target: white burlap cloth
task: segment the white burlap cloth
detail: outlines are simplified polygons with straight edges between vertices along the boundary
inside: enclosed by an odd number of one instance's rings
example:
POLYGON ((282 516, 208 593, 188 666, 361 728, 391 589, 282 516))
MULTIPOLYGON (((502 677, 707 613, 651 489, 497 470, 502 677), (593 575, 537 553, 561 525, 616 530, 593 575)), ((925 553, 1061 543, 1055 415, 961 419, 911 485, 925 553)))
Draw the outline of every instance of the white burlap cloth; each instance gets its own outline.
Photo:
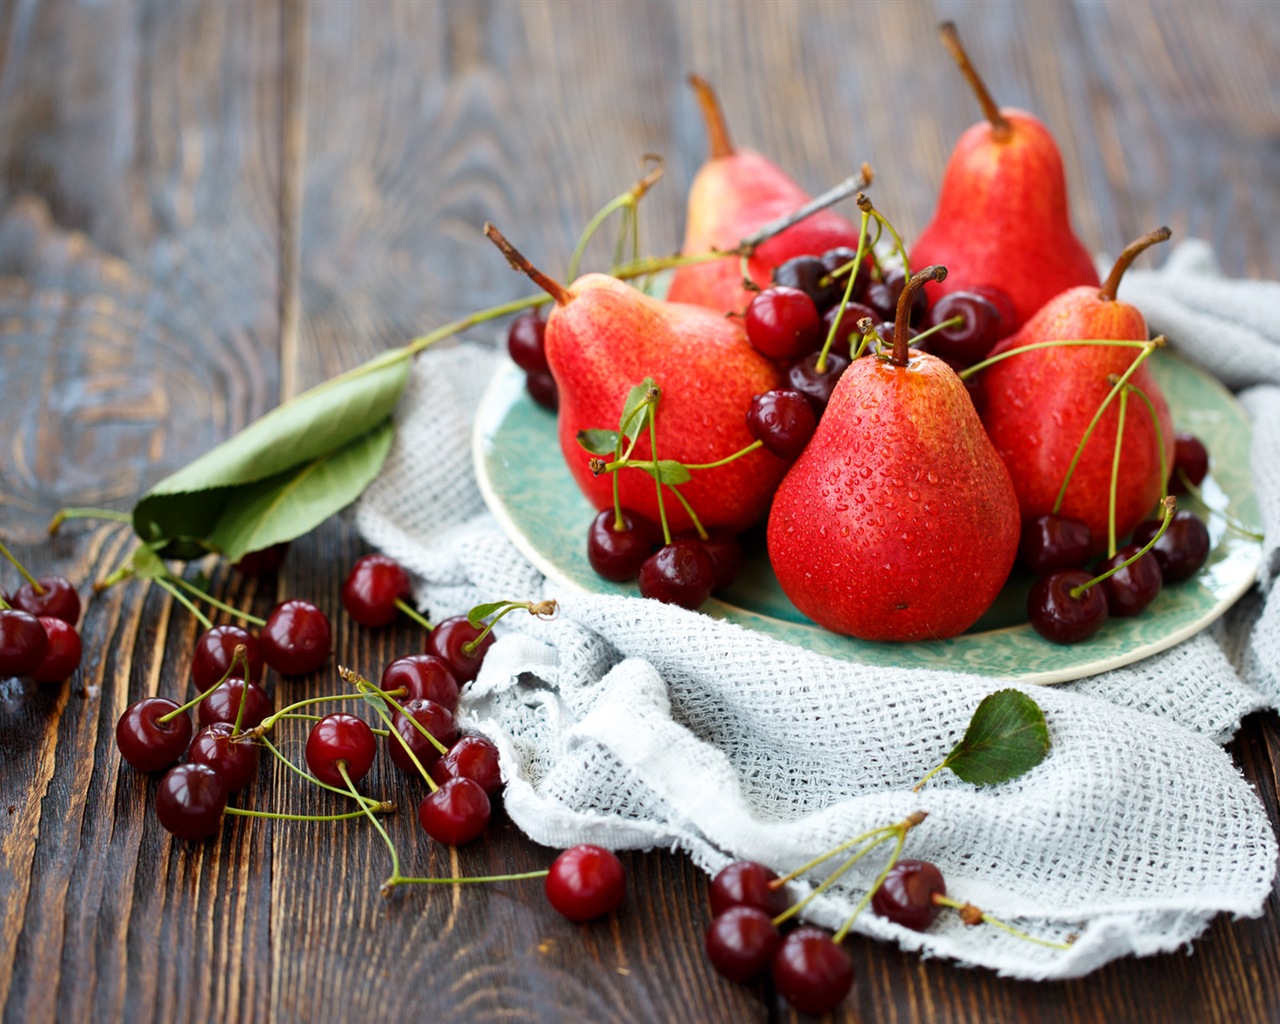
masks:
MULTIPOLYGON (((990 926, 966 927, 949 911, 922 935, 863 912, 855 930, 1012 976, 1041 979, 1079 976, 1118 956, 1172 950, 1197 937, 1217 912, 1258 916, 1272 885, 1277 844, 1263 807, 1221 747, 1245 713, 1280 703, 1280 600, 1267 600, 1280 564, 1280 284, 1223 280, 1205 246, 1188 241, 1160 272, 1130 273, 1121 295, 1146 310, 1152 326, 1231 384, 1255 418, 1254 471, 1268 537, 1261 583, 1220 625, 1160 656, 1075 684, 1028 689, 1047 716, 1053 747, 1043 764, 1015 781, 981 791, 944 772, 916 796, 909 789, 958 739, 980 699, 1001 685, 969 675, 867 668, 818 656, 695 613, 644 600, 558 592, 517 552, 485 509, 473 476, 469 440, 473 410, 500 356, 471 344, 420 357, 398 415, 398 436, 385 470, 356 507, 363 536, 416 573, 420 603, 437 619, 496 598, 555 597, 563 610, 554 622, 512 614, 463 702, 463 724, 494 738, 501 750, 509 816, 535 840, 557 848, 588 840, 614 848, 681 848, 711 874, 732 859, 752 858, 784 872, 846 838, 924 809, 930 817, 909 835, 905 854, 937 862, 952 894, 1043 938, 1080 935, 1068 952, 1028 945, 990 926)), ((811 919, 837 927, 884 863, 874 853, 810 908, 811 919)))

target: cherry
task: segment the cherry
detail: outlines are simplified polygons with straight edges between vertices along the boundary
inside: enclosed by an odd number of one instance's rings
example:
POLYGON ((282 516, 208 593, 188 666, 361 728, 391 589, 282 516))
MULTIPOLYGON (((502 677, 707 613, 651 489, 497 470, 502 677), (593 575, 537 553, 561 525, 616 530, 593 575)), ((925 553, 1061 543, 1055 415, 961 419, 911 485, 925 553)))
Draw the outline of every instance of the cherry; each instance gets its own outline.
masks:
MULTIPOLYGON (((430 770, 441 756, 437 747, 413 725, 413 720, 420 724, 443 745, 448 746, 457 736, 457 729, 452 715, 445 707, 431 700, 412 700, 401 705, 405 713, 396 712, 392 719, 393 727, 425 769, 430 770)), ((418 777, 418 769, 400 741, 390 734, 386 739, 387 748, 392 761, 397 767, 410 776, 418 777)))
POLYGON ((1092 549, 1092 535, 1087 525, 1075 519, 1052 514, 1043 514, 1022 521, 1017 560, 1026 568, 1040 576, 1066 569, 1082 568, 1089 560, 1092 549))
POLYGON ((716 916, 706 933, 705 946, 708 957, 717 972, 730 980, 738 982, 745 981, 768 967, 782 942, 782 936, 768 914, 750 906, 735 906, 716 916))
POLYGON ((232 736, 233 725, 223 722, 217 722, 203 728, 197 732, 187 753, 188 761, 208 766, 218 773, 226 783, 229 792, 237 792, 246 787, 256 778, 259 758, 259 747, 253 742, 232 736))
MULTIPOLYGON (((894 269, 887 272, 882 281, 869 283, 864 294, 864 302, 876 311, 880 320, 893 321, 896 317, 898 301, 906 284, 906 277, 901 269, 894 269)), ((914 294, 911 305, 909 323, 914 326, 921 324, 928 312, 928 299, 923 289, 919 289, 914 294)))
POLYGON ((934 894, 946 895, 945 882, 939 869, 932 862, 905 858, 898 861, 889 871, 880 887, 872 898, 871 905, 875 913, 895 923, 917 931, 928 929, 940 909, 933 901, 934 894))
POLYGON ((459 685, 474 680, 488 650, 493 644, 495 637, 491 632, 469 654, 464 648, 475 641, 483 629, 470 625, 465 616, 454 616, 446 619, 436 625, 427 636, 425 651, 440 658, 448 665, 459 685))
POLYGON ((1021 325, 1013 300, 1004 290, 988 285, 971 286, 968 290, 984 298, 995 306, 999 314, 1001 323, 999 338, 1011 336, 1021 325))
POLYGON ((748 341, 757 351, 769 358, 781 361, 793 360, 815 350, 821 342, 822 321, 812 298, 804 291, 783 285, 776 285, 755 294, 748 306, 745 317, 745 327, 748 341))
POLYGON ((1171 493, 1187 493, 1181 475, 1185 475, 1192 485, 1199 487, 1208 472, 1209 456, 1205 445, 1194 435, 1184 432, 1176 432, 1174 458, 1169 483, 1171 493))
MULTIPOLYGON (((1110 615, 1122 617, 1131 617, 1140 614, 1158 595, 1162 587, 1162 577, 1159 563, 1149 551, 1136 561, 1104 580, 1099 586, 1103 591, 1110 615)), ((1106 572, 1136 554, 1141 548, 1137 545, 1130 544, 1118 550, 1115 555, 1096 566, 1097 575, 1106 572)))
POLYGON ((710 595, 716 576, 714 560, 702 544, 692 540, 674 540, 647 559, 641 566, 638 580, 640 594, 645 597, 691 609, 697 609, 710 595))
POLYGON ((545 349, 546 322, 536 310, 528 310, 515 317, 508 330, 507 341, 508 351, 513 361, 522 369, 530 374, 550 374, 545 349))
POLYGON ((485 737, 474 736, 464 736, 456 741, 447 754, 438 760, 430 770, 433 778, 439 785, 454 777, 472 778, 490 797, 500 791, 502 783, 499 765, 499 755, 496 746, 485 737))
POLYGON ((617 528, 615 511, 611 507, 597 514, 589 527, 587 543, 588 560, 597 574, 606 579, 616 582, 626 582, 636 577, 644 560, 648 558, 658 541, 659 531, 650 520, 640 514, 625 508, 621 509, 622 529, 617 528))
POLYGON ((863 333, 858 326, 859 321, 865 318, 878 319, 878 314, 865 304, 850 301, 842 311, 838 303, 824 314, 824 331, 829 332, 832 324, 839 318, 839 324, 836 330, 836 336, 833 346, 833 351, 838 350, 843 354, 845 350, 855 347, 860 343, 863 333))
POLYGON ((328 658, 332 646, 330 623, 322 611, 314 605, 302 600, 294 599, 283 602, 272 611, 261 634, 261 648, 267 664, 283 675, 304 675, 321 667, 328 658))
MULTIPOLYGON (((875 327, 876 331, 886 344, 891 347, 893 345, 895 332, 895 322, 891 320, 879 322, 875 327)), ((907 340, 910 341, 915 338, 920 332, 913 327, 909 326, 907 330, 907 340)))
POLYGON ((824 310, 840 297, 843 293, 844 282, 832 282, 824 287, 820 282, 829 272, 819 257, 808 255, 801 255, 788 260, 778 266, 773 273, 773 284, 800 290, 808 295, 818 310, 824 310))
POLYGON ((800 392, 806 396, 814 407, 815 413, 820 417, 827 405, 838 380, 850 363, 849 358, 834 351, 827 354, 824 372, 819 372, 816 365, 821 353, 815 353, 792 365, 787 372, 787 381, 790 388, 800 392))
POLYGON ((545 879, 546 895, 553 908, 570 920, 585 921, 607 914, 617 908, 625 897, 626 885, 625 872, 619 859, 610 851, 592 844, 580 844, 562 852, 553 862, 545 879))
POLYGON ((179 705, 166 698, 149 697, 130 705, 118 721, 116 729, 116 742, 123 759, 137 770, 153 772, 165 769, 178 760, 187 749, 192 737, 192 725, 188 713, 182 712, 166 722, 160 722, 160 718, 177 710, 179 705))
POLYGON ((1042 637, 1059 644, 1075 643, 1093 636, 1105 622, 1108 616, 1108 603, 1099 585, 1091 586, 1077 597, 1071 594, 1071 589, 1090 582, 1090 574, 1080 570, 1064 570, 1038 579, 1031 589, 1027 603, 1027 611, 1031 625, 1042 637))
POLYGON ((255 728, 273 711, 273 701, 258 684, 231 677, 202 701, 197 708, 198 723, 203 727, 219 722, 235 724, 243 694, 245 709, 240 723, 243 730, 255 728))
POLYGON ((36 616, 16 608, 0 609, 0 678, 26 676, 37 670, 42 664, 48 650, 48 638, 44 627, 36 616))
POLYGON ((419 821, 429 836, 446 845, 457 846, 473 840, 483 832, 490 818, 490 802, 483 788, 474 780, 463 777, 453 777, 419 803, 419 821))
POLYGON ((712 585, 712 593, 718 593, 731 586, 742 566, 744 558, 741 542, 736 534, 726 530, 711 531, 707 539, 697 539, 711 557, 715 573, 712 585))
POLYGON ((290 545, 289 541, 284 541, 244 555, 233 566, 241 575, 255 577, 266 576, 277 572, 284 564, 290 545))
POLYGON ((23 584, 8 600, 11 605, 36 617, 50 617, 60 619, 74 627, 79 621, 81 605, 78 593, 66 578, 59 576, 42 576, 36 579, 43 591, 39 594, 29 582, 23 584))
MULTIPOLYGON (((822 254, 820 259, 827 274, 831 274, 838 269, 854 261, 857 255, 856 251, 849 247, 837 247, 822 254)), ((870 252, 865 252, 862 263, 857 269, 855 282, 851 297, 852 301, 859 301, 871 279, 871 272, 874 260, 870 252)), ((837 303, 842 298, 847 285, 847 275, 842 275, 834 279, 834 290, 833 303, 837 303)))
MULTIPOLYGON (((1150 552, 1159 565, 1163 581, 1167 583, 1183 581, 1198 572, 1207 559, 1210 549, 1210 537, 1206 525, 1190 511, 1178 510, 1172 517, 1167 530, 1155 543, 1150 552)), ((1150 520, 1140 524, 1134 531, 1132 541, 1139 547, 1145 547, 1160 530, 1163 520, 1150 520)))
POLYGON ((787 899, 784 890, 770 888, 769 883, 777 879, 777 875, 765 866, 753 861, 737 861, 729 864, 716 875, 710 886, 710 904, 713 915, 719 916, 732 907, 739 906, 753 907, 772 918, 786 909, 787 899))
POLYGON ((558 409, 559 401, 558 386, 553 376, 548 373, 531 373, 526 376, 526 390, 536 403, 544 408, 554 412, 558 409))
POLYGON ((43 615, 39 620, 46 632, 48 644, 45 656, 40 665, 31 674, 36 683, 60 683, 68 679, 79 666, 82 656, 82 645, 80 636, 75 628, 62 619, 43 615))
POLYGON ((397 615, 397 600, 403 600, 410 595, 411 587, 408 573, 398 562, 388 556, 376 553, 363 556, 355 563, 342 588, 342 602, 349 616, 362 626, 377 628, 390 625, 397 615))
POLYGON ((385 668, 381 678, 381 689, 389 691, 404 687, 406 694, 401 703, 417 700, 433 701, 451 713, 458 707, 459 685, 447 664, 441 659, 432 655, 421 654, 402 657, 392 662, 385 668))
POLYGON ((984 359, 1001 336, 1002 324, 1000 312, 994 304, 979 294, 967 291, 955 291, 942 296, 930 311, 928 318, 929 326, 939 325, 957 316, 964 318, 961 324, 944 328, 927 338, 928 350, 951 363, 962 366, 969 366, 984 359))
POLYGON ((376 745, 373 732, 363 720, 352 715, 340 712, 325 716, 313 725, 306 742, 305 757, 312 774, 321 781, 346 790, 346 784, 337 766, 339 762, 345 762, 347 774, 352 783, 356 783, 367 774, 375 759, 376 745))
POLYGON ((248 665, 247 674, 242 662, 237 671, 256 683, 261 679, 264 665, 261 649, 256 638, 245 630, 235 625, 219 625, 203 633, 196 642, 191 671, 196 688, 200 691, 207 690, 225 676, 230 668, 235 647, 242 644, 245 648, 248 665))
POLYGON ((177 838, 190 841, 202 840, 217 832, 225 810, 229 793, 228 784, 218 772, 203 763, 187 763, 172 768, 161 781, 157 789, 155 805, 158 819, 163 828, 177 838))
POLYGON ((842 1001, 852 986, 854 975, 853 964, 847 953, 819 928, 806 926, 796 929, 784 938, 772 960, 772 976, 778 992, 794 1007, 802 1012, 817 1015, 832 1009, 842 1001))
POLYGON ((817 418, 814 408, 807 396, 797 390, 777 389, 753 396, 747 415, 748 428, 754 438, 761 441, 767 451, 785 460, 792 460, 802 452, 816 430, 817 418))

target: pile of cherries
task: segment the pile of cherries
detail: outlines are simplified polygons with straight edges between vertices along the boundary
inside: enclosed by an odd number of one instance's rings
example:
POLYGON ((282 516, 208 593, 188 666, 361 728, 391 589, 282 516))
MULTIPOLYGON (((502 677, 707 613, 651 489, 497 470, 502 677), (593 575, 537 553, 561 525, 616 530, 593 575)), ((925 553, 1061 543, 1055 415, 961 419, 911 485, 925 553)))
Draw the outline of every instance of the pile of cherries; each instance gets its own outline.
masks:
POLYGON ((77 629, 81 608, 80 598, 74 586, 64 577, 52 575, 32 578, 4 548, 4 553, 27 579, 17 590, 0 596, 0 678, 28 677, 41 684, 56 684, 67 680, 79 666, 82 656, 82 643, 77 629))

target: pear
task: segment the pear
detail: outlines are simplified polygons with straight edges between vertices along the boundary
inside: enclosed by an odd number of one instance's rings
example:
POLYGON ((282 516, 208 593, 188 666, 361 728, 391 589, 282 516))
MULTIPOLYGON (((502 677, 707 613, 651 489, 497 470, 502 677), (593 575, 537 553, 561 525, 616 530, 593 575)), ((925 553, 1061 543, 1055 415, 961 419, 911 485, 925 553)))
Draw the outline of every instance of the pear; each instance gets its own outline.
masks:
POLYGON ((1069 287, 1099 284, 1091 256, 1072 231, 1062 158, 1053 136, 1042 122, 1026 111, 998 108, 959 42, 953 23, 941 25, 942 37, 980 101, 987 120, 969 127, 958 140, 944 172, 936 212, 909 254, 912 266, 943 262, 951 271, 945 284, 928 286, 931 303, 947 292, 991 285, 1006 292, 1015 306, 1018 326, 1036 312, 1047 300, 1069 287))
MULTIPOLYGON (((1023 518, 1051 513, 1074 454, 1089 424, 1117 378, 1139 357, 1138 348, 1062 346, 1039 349, 1009 357, 978 373, 979 405, 987 432, 1012 474, 1023 518)), ((1141 237, 1122 252, 1103 287, 1073 287, 1054 297, 1014 335, 997 344, 990 357, 1030 344, 1065 339, 1104 339, 1148 341, 1147 321, 1134 306, 1116 300, 1116 290, 1127 267, 1142 250, 1171 236, 1167 227, 1141 237)), ((1154 507, 1166 490, 1156 429, 1146 405, 1135 397, 1127 405, 1116 507, 1116 536, 1125 537, 1154 507)), ((1095 428, 1072 475, 1059 513, 1086 523, 1092 533, 1095 554, 1107 543, 1109 499, 1120 403, 1113 401, 1095 428)), ((1173 465, 1174 433, 1166 400, 1144 364, 1129 381, 1149 398, 1158 415, 1165 465, 1173 465)))
MULTIPOLYGON (((772 161, 755 152, 732 146, 715 92, 705 80, 691 75, 708 130, 710 155, 696 175, 688 196, 686 229, 682 252, 685 256, 733 248, 751 232, 803 206, 812 197, 772 161)), ((760 288, 769 285, 774 268, 796 255, 819 255, 836 247, 858 248, 859 232, 855 224, 829 210, 822 209, 761 244, 747 262, 748 275, 760 288)), ((696 304, 721 312, 743 313, 754 293, 744 288, 740 260, 726 259, 677 269, 667 296, 669 300, 696 304)))
MULTIPOLYGON (((585 496, 598 509, 613 507, 613 482, 609 474, 593 475, 589 457, 576 440, 582 429, 616 429, 628 393, 634 385, 651 376, 661 391, 655 419, 658 458, 694 465, 716 462, 754 443, 746 418, 753 396, 784 386, 780 369, 750 346, 739 323, 709 309, 652 298, 616 278, 595 272, 583 275, 566 288, 539 272, 489 224, 485 230, 516 268, 525 272, 556 300, 545 325, 545 356, 559 390, 558 439, 568 467, 585 496)), ((763 517, 788 463, 763 449, 713 469, 697 470, 679 489, 706 528, 740 532, 763 517)), ((657 522, 660 516, 653 476, 635 468, 618 470, 620 504, 657 522)), ((682 504, 667 491, 665 510, 673 534, 694 525, 682 504)), ((647 432, 640 435, 631 457, 640 461, 651 458, 651 442, 647 432)))
POLYGON ((942 280, 945 268, 931 267, 912 277, 899 303, 892 357, 865 356, 854 361, 842 375, 814 436, 777 489, 768 523, 768 551, 779 584, 798 609, 824 628, 863 639, 905 641, 946 638, 964 632, 988 608, 1004 584, 1015 557, 1020 532, 1017 499, 1009 473, 987 437, 963 382, 944 361, 927 353, 909 353, 905 325, 909 298, 927 279, 942 280))

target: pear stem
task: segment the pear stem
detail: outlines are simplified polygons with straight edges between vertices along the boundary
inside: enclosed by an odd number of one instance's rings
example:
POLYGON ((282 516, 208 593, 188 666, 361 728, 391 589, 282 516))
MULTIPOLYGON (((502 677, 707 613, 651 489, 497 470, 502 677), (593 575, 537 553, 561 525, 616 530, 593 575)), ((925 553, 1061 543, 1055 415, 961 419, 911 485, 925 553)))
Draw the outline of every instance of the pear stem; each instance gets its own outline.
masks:
POLYGON ((1165 226, 1148 233, 1127 245, 1116 261, 1108 277, 1100 289, 1099 298, 1108 301, 1115 301, 1121 279, 1136 257, 1151 246, 1167 240, 1171 237, 1171 229, 1165 226))
POLYGON ((1170 495, 1166 495, 1161 502, 1164 508, 1164 516, 1159 530, 1144 547, 1123 562, 1098 576, 1084 583, 1070 589, 1069 594, 1073 599, 1078 600, 1084 592, 1122 570, 1135 562, 1152 549, 1161 536, 1165 533, 1176 509, 1176 499, 1170 495))
POLYGON ((992 136, 995 141, 1006 141, 1012 133, 1012 125, 996 103, 970 59, 960 40, 955 24, 949 20, 939 26, 939 32, 943 44, 953 58, 975 94, 983 110, 984 115, 992 125, 992 136))
POLYGON ((893 352, 890 360, 894 366, 903 367, 907 366, 909 355, 909 341, 908 336, 911 302, 916 292, 929 280, 940 282, 947 277, 946 267, 939 265, 932 265, 918 272, 907 281, 899 297, 896 313, 893 352))
POLYGON ((500 250, 514 269, 524 273, 555 300, 557 304, 562 306, 568 303, 572 296, 563 286, 540 271, 504 237, 498 229, 490 223, 485 222, 484 233, 500 250))
POLYGON ((688 83, 693 87, 700 106, 708 135, 709 153, 710 160, 735 155, 735 150, 730 139, 723 114, 715 91, 709 82, 696 74, 689 74, 688 83))

